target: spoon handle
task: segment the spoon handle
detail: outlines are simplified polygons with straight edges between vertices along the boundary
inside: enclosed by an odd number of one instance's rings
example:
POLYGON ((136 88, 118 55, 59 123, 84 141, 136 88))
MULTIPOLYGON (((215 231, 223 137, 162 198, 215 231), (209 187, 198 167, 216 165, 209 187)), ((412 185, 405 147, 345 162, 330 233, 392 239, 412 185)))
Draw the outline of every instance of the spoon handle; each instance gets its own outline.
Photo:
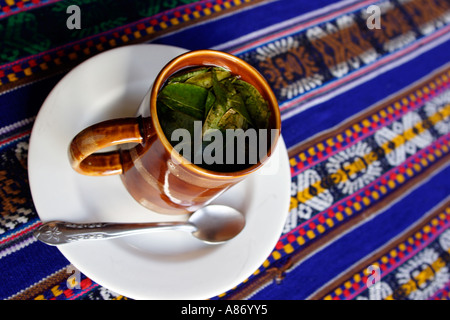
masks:
POLYGON ((196 227, 188 222, 164 222, 142 223, 109 223, 105 222, 87 223, 74 223, 62 221, 51 221, 43 224, 35 230, 34 235, 38 240, 50 245, 56 245, 86 240, 97 240, 108 239, 149 232, 149 231, 180 230, 191 232, 196 231, 196 227))

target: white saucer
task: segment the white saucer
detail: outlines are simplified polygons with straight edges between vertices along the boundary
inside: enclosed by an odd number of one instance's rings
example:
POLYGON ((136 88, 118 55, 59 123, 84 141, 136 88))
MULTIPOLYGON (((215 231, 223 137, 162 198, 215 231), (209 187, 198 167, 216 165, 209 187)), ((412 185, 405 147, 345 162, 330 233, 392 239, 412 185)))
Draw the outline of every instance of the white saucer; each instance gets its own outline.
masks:
MULTIPOLYGON (((247 222, 243 232, 231 241, 221 245, 206 245, 185 232, 162 232, 116 239, 74 243, 58 247, 64 256, 80 271, 97 283, 127 297, 135 299, 208 299, 229 290, 247 278, 261 265, 271 252, 280 236, 288 213, 290 190, 290 173, 286 147, 281 138, 275 155, 261 170, 223 194, 215 203, 229 204, 245 212, 247 222)), ((106 221, 111 222, 130 222, 184 220, 186 216, 176 217, 154 213, 141 206, 126 191, 119 176, 105 177, 89 177, 78 174, 71 169, 67 154, 68 146, 72 138, 85 127, 103 120, 134 115, 142 98, 163 66, 174 57, 185 52, 185 49, 160 45, 134 45, 111 50, 85 61, 63 78, 52 91, 41 108, 32 131, 29 152, 29 177, 34 204, 42 221, 61 220, 76 222, 106 221)))

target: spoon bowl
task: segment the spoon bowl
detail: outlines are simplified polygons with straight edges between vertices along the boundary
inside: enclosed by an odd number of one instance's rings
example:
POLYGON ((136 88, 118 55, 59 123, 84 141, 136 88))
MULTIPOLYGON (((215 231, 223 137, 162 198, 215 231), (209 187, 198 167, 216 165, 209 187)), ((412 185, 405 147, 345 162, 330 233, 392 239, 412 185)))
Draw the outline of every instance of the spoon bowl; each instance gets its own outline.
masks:
POLYGON ((50 245, 59 245, 78 241, 93 240, 99 240, 115 238, 157 231, 178 230, 189 232, 193 234, 193 236, 206 243, 217 244, 230 240, 239 234, 245 226, 245 218, 243 214, 235 209, 224 205, 211 205, 200 209, 193 213, 186 222, 161 222, 139 223, 111 223, 105 222, 83 223, 74 223, 62 221, 51 221, 43 224, 35 230, 34 235, 38 240, 50 245))
POLYGON ((245 225, 245 219, 242 213, 230 207, 222 205, 210 205, 212 206, 207 206, 197 211, 189 218, 188 222, 196 226, 196 230, 192 234, 197 238, 205 242, 212 243, 221 243, 232 239, 241 232, 245 225))

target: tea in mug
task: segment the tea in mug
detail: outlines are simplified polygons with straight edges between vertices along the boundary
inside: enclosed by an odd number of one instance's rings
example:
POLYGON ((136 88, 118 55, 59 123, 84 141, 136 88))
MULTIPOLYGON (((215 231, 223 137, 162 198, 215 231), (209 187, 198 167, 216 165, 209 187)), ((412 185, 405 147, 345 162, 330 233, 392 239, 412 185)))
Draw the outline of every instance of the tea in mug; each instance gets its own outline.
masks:
POLYGON ((224 68, 212 66, 193 68, 183 70, 170 77, 159 92, 157 100, 157 107, 158 119, 166 137, 172 145, 183 157, 205 169, 223 172, 238 171, 256 163, 259 156, 264 156, 267 152, 268 132, 270 112, 268 103, 254 86, 234 75, 224 68))

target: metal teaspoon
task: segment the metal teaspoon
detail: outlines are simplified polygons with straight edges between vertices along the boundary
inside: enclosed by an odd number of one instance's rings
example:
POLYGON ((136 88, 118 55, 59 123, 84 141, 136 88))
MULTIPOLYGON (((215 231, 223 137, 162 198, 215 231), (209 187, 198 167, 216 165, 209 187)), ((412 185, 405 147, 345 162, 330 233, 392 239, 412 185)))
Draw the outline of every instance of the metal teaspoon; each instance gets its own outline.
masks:
POLYGON ((57 245, 79 241, 109 239, 150 232, 154 231, 179 230, 190 232, 197 238, 207 243, 215 244, 227 241, 235 237, 241 232, 245 225, 245 219, 242 213, 230 207, 222 205, 210 205, 198 210, 192 214, 186 222, 162 222, 140 223, 109 223, 105 222, 87 223, 74 223, 62 221, 50 221, 43 224, 34 231, 34 236, 39 240, 50 245, 57 245))

